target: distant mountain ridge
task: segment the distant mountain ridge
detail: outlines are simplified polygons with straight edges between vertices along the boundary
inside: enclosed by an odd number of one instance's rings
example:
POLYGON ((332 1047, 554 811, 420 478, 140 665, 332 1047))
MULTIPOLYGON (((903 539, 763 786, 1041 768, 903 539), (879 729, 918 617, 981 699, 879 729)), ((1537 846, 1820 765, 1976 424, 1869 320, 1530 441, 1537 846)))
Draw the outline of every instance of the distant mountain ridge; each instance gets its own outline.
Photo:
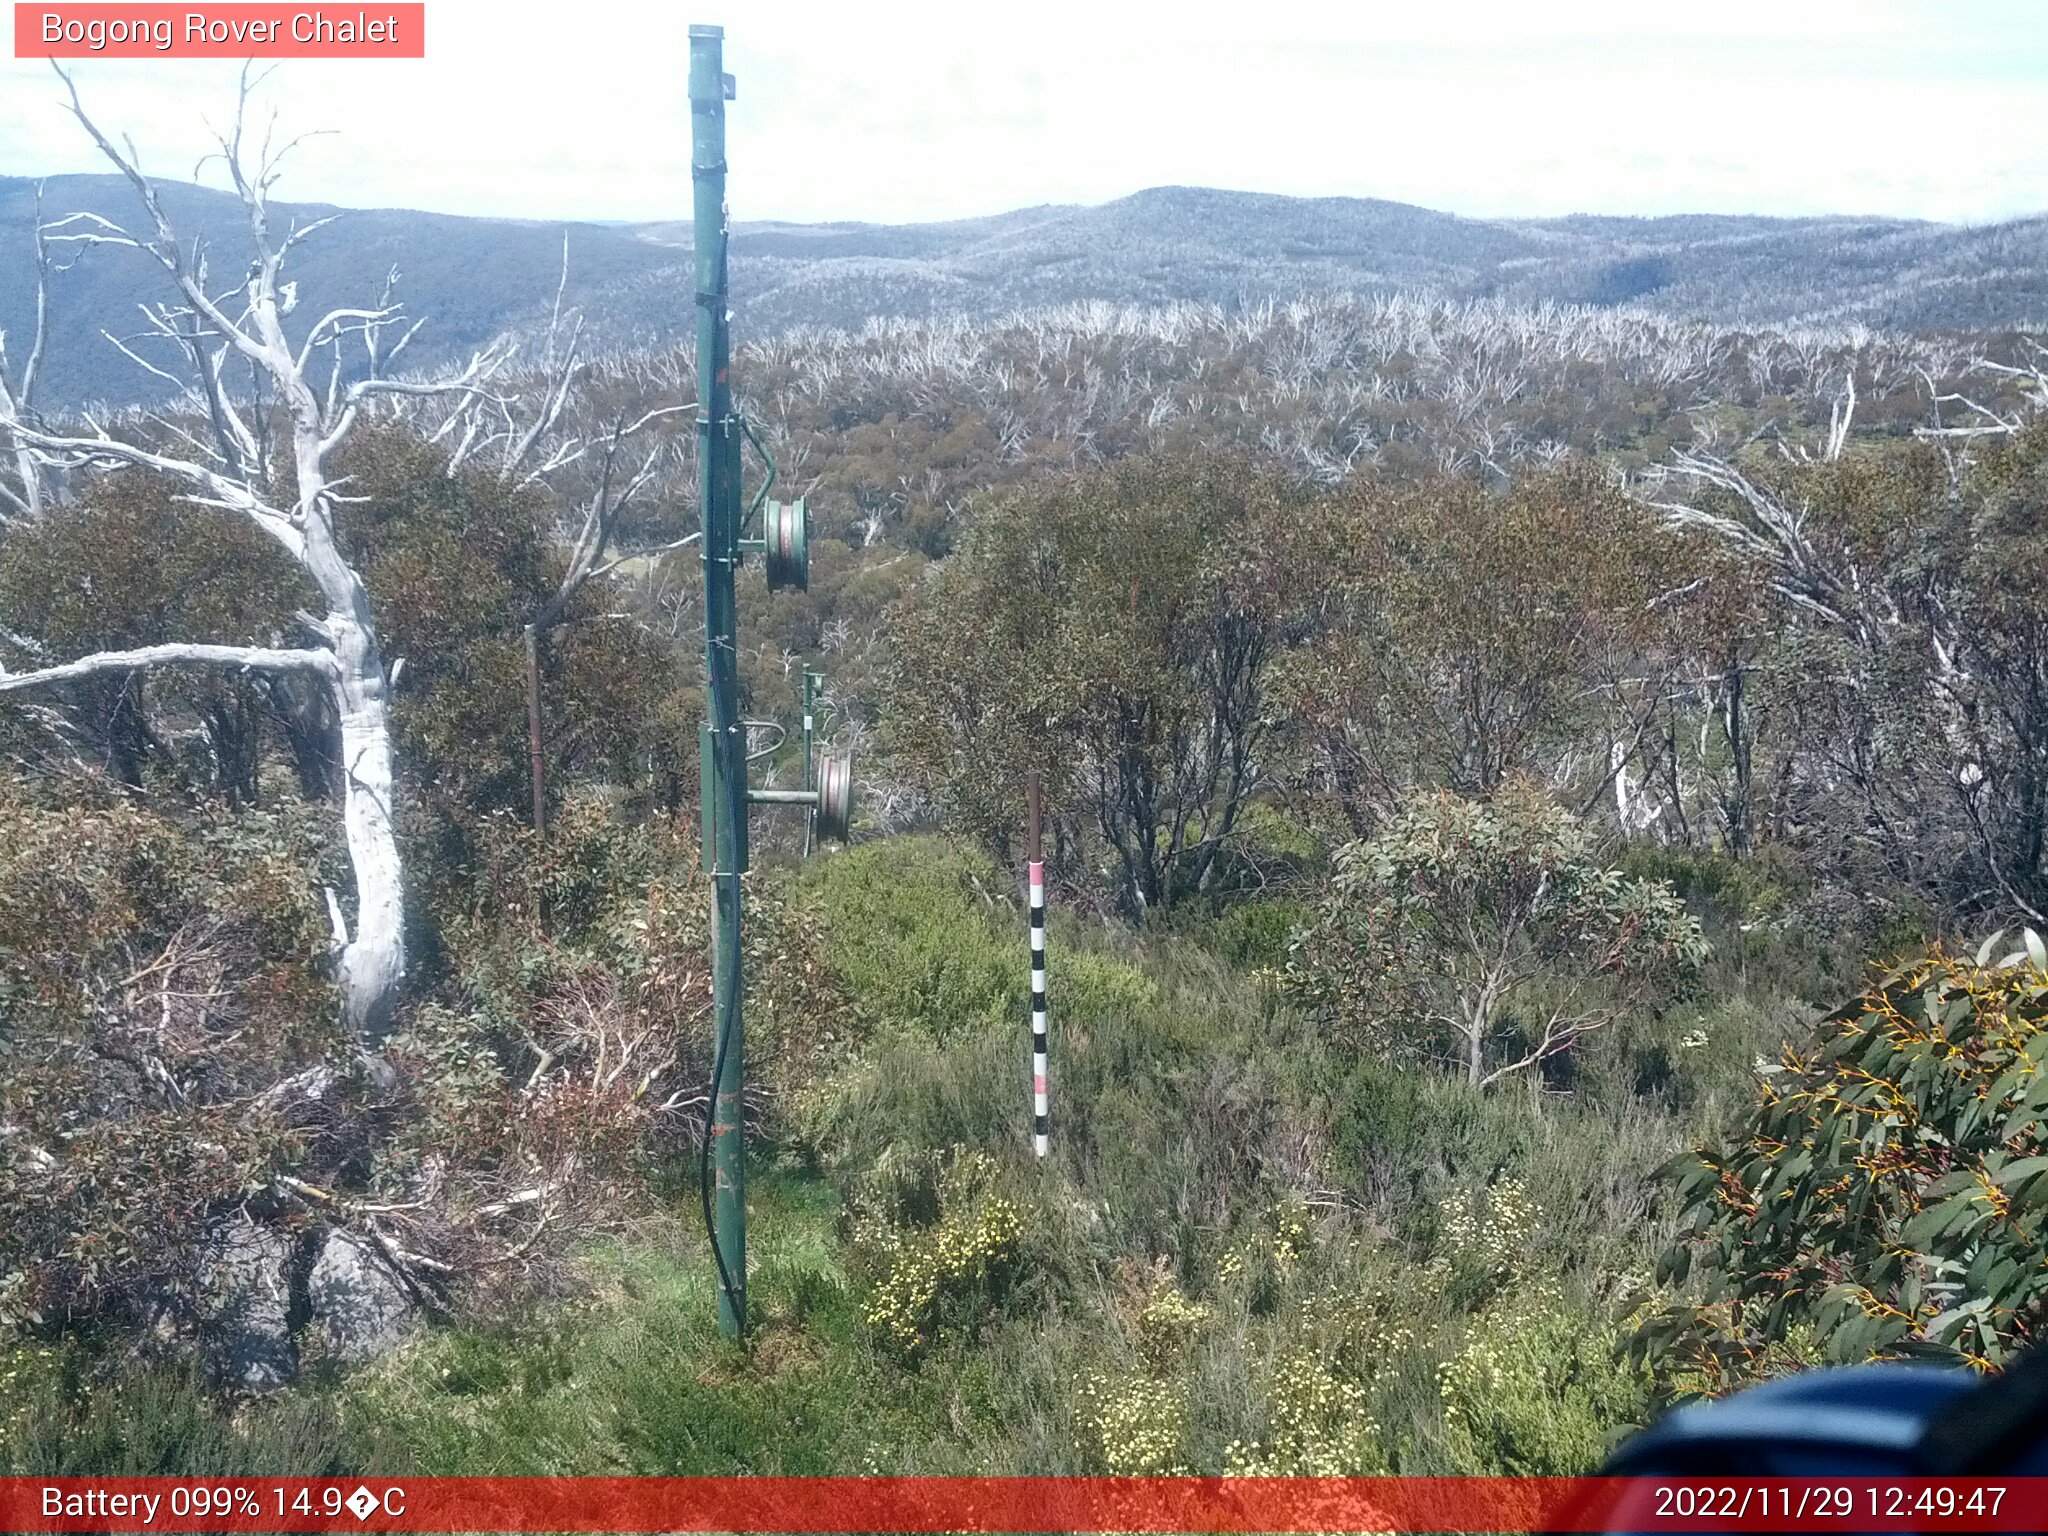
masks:
MULTIPOLYGON (((2048 216, 1966 227, 1875 217, 1774 218, 1708 215, 1482 220, 1374 199, 1314 198, 1164 186, 1094 207, 1053 205, 940 224, 741 222, 731 246, 735 309, 742 338, 797 326, 856 327, 875 317, 987 316, 1085 299, 1140 304, 1193 300, 1227 305, 1313 293, 1424 292, 1518 303, 1626 304, 1736 326, 1860 323, 1893 329, 1988 330, 2048 326, 2048 216)), ((688 333, 691 286, 687 223, 573 224, 278 204, 276 222, 345 214, 294 254, 302 324, 334 305, 372 300, 393 267, 408 311, 431 319, 410 352, 419 367, 462 356, 500 334, 544 324, 559 279, 565 228, 571 258, 567 300, 585 310, 591 345, 609 350, 670 344, 688 333)), ((42 404, 60 410, 89 400, 118 405, 145 398, 149 381, 99 334, 122 330, 140 300, 161 297, 160 277, 141 253, 101 248, 55 279, 42 404)), ((0 177, 0 326, 20 350, 32 315, 32 181, 0 177)), ((219 273, 244 260, 241 210, 228 195, 192 185, 163 183, 164 205, 183 234, 207 239, 219 273)), ((46 217, 82 210, 131 223, 137 214, 129 187, 114 176, 62 176, 45 184, 46 217)))

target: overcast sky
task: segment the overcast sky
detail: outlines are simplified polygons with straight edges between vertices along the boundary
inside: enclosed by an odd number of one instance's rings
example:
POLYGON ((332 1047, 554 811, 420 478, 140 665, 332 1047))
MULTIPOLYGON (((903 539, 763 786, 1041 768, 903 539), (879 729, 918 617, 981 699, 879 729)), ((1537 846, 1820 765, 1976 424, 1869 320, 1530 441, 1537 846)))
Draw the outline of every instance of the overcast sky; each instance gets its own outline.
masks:
MULTIPOLYGON (((1099 203, 1153 185, 1180 183, 1298 194, 1385 197, 1473 215, 1867 212, 1977 222, 2048 210, 2048 3, 2038 0, 1350 0, 1346 3, 1015 0, 916 4, 887 0, 429 0, 426 60, 287 62, 269 91, 289 130, 336 129, 300 149, 279 194, 290 199, 540 218, 687 218, 686 27, 693 20, 723 23, 739 94, 729 111, 734 217, 900 221, 960 217, 1049 202, 1099 203)), ((88 106, 133 136, 153 171, 187 176, 204 146, 205 121, 228 110, 234 65, 174 59, 80 64, 88 106)), ((0 175, 99 170, 43 62, 0 60, 0 175)))

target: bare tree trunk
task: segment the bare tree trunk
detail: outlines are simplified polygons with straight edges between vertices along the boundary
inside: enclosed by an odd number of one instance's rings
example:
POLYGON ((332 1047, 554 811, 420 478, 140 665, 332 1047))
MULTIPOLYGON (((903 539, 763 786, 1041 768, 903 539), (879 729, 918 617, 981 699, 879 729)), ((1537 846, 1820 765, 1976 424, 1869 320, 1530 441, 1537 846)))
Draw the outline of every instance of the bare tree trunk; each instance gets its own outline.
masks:
POLYGON ((1725 729, 1731 750, 1733 782, 1726 798, 1727 841, 1730 856, 1741 859, 1751 850, 1752 790, 1752 736, 1744 706, 1744 667, 1739 654, 1730 654, 1724 711, 1725 729))
MULTIPOLYGON (((567 622, 572 605, 583 588, 619 567, 625 556, 609 558, 618 520, 659 478, 659 469, 668 455, 664 444, 654 445, 631 476, 620 476, 619 454, 626 443, 644 431, 694 409, 694 405, 652 409, 633 421, 617 420, 605 440, 597 485, 584 505, 581 526, 569 547, 567 566, 558 587, 524 625, 533 829, 543 842, 547 832, 545 739, 542 694, 542 656, 549 633, 567 622)), ((540 417, 508 449, 497 473, 504 483, 518 483, 523 466, 555 422, 577 370, 573 337, 566 354, 550 369, 540 417)), ((577 440, 555 444, 547 462, 573 463, 590 445, 577 440)), ((696 541, 700 535, 694 532, 652 553, 667 553, 696 541)), ((549 356, 555 356, 554 332, 551 326, 549 356)), ((567 273, 565 243, 564 282, 567 273)))
MULTIPOLYGON (((0 403, 9 418, 33 418, 35 393, 47 335, 49 284, 51 258, 42 216, 43 184, 39 179, 34 188, 32 246, 35 276, 34 319, 29 347, 18 381, 11 382, 4 334, 0 334, 0 403)), ((17 515, 22 522, 37 522, 43 515, 46 500, 45 469, 28 444, 16 438, 12 445, 18 484, 12 487, 0 480, 0 522, 17 515)))
MULTIPOLYGON (((338 971, 345 1020, 365 1052, 378 1053, 388 1034, 405 970, 402 863, 396 836, 393 762, 389 712, 389 683, 364 582, 336 545, 331 514, 332 492, 325 465, 327 424, 302 372, 292 371, 279 381, 293 417, 294 457, 298 474, 302 563, 320 590, 329 611, 317 624, 336 663, 330 682, 340 728, 343 817, 355 888, 356 906, 353 933, 342 930, 337 912, 338 971)), ((257 325, 281 356, 289 356, 274 305, 255 307, 257 325)))
MULTIPOLYGON (((537 841, 544 846, 547 837, 546 778, 541 660, 544 631, 538 623, 529 623, 524 629, 532 802, 532 823, 537 841)), ((544 937, 549 933, 550 923, 546 884, 543 872, 536 870, 533 895, 533 910, 538 932, 544 937)))
POLYGON ((356 913, 354 930, 340 951, 339 970, 345 1020, 365 1048, 379 1051, 388 1032, 405 968, 402 869, 393 810, 393 775, 387 683, 374 631, 365 623, 344 621, 337 615, 329 617, 341 670, 334 687, 341 726, 344 828, 355 883, 356 913))

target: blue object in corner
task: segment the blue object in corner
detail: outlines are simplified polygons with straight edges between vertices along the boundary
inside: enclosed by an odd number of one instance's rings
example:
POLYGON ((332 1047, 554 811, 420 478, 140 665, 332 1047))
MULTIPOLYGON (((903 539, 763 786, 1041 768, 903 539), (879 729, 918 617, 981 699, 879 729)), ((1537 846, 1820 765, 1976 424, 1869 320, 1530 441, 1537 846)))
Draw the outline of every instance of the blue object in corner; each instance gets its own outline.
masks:
POLYGON ((1946 1410, 1979 1387, 1982 1379, 1966 1368, 1910 1364, 1881 1364, 1810 1371, 1756 1386, 1727 1399, 1683 1407, 1619 1445, 1604 1471, 1610 1475, 1712 1476, 1730 1474, 1794 1477, 1842 1475, 1905 1476, 1928 1474, 1921 1443, 1946 1410))

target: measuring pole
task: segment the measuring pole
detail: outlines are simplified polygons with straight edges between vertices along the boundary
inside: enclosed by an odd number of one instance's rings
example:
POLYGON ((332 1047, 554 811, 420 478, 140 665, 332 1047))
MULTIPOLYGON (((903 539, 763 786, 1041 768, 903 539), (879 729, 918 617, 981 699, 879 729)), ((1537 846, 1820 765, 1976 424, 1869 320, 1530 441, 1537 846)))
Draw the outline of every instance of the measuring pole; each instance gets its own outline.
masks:
POLYGON ((746 1219, 743 1129, 744 1058, 740 985, 740 876, 745 860, 746 789, 743 729, 739 720, 734 570, 739 554, 739 433, 731 402, 724 103, 734 95, 733 81, 722 70, 722 27, 694 25, 689 28, 697 367, 699 412, 697 423, 705 603, 705 650, 710 718, 703 755, 707 828, 706 855, 713 896, 714 1075, 712 1121, 706 1150, 716 1190, 704 1193, 718 1277, 720 1329, 729 1337, 741 1338, 746 1326, 746 1219))
POLYGON ((1039 774, 1034 771, 1029 777, 1028 816, 1028 859, 1032 1029, 1033 1117, 1035 1155, 1042 1159, 1049 1154, 1048 1060, 1049 1046, 1046 988, 1045 919, 1046 906, 1041 841, 1041 794, 1039 774))

